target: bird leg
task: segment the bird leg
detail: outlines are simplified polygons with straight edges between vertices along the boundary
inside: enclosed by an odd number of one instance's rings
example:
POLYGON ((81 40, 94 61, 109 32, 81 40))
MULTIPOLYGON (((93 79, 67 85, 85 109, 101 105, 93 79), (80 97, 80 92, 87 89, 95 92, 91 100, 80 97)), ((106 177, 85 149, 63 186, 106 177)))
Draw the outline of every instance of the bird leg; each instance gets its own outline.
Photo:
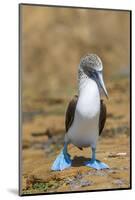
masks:
POLYGON ((90 160, 86 162, 85 163, 86 166, 99 170, 102 169, 106 169, 110 167, 106 164, 98 160, 96 160, 96 148, 92 148, 92 156, 91 160, 90 160))
POLYGON ((70 158, 70 156, 67 151, 67 147, 68 143, 66 143, 65 142, 64 147, 60 154, 58 155, 51 168, 51 170, 55 171, 59 171, 60 170, 61 171, 65 169, 66 168, 72 167, 71 166, 72 162, 70 158))

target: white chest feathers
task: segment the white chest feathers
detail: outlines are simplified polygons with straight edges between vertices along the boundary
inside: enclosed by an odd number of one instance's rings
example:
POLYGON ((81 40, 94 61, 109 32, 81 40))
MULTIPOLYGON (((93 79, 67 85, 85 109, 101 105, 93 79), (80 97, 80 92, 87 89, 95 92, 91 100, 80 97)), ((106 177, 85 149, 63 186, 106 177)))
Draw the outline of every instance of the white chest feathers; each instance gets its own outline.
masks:
POLYGON ((87 118, 90 119, 94 118, 95 116, 99 114, 100 110, 100 95, 98 87, 95 81, 91 79, 87 79, 82 85, 80 89, 80 91, 79 98, 77 103, 76 110, 77 115, 79 115, 85 119, 87 118))
POLYGON ((77 146, 83 147, 88 146, 95 146, 96 144, 99 133, 99 124, 100 104, 100 96, 98 87, 95 81, 91 80, 92 79, 87 79, 86 81, 81 84, 79 96, 76 108, 73 124, 71 126, 68 132, 68 136, 71 142, 77 146))

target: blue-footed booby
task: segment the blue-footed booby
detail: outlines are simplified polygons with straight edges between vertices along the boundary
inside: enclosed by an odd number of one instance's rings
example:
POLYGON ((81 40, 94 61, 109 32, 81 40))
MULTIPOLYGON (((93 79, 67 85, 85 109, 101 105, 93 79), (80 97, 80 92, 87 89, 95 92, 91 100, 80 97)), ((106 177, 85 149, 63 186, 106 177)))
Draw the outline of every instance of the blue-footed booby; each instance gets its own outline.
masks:
POLYGON ((103 93, 107 98, 108 96, 107 91, 103 79, 103 74, 102 76, 103 67, 101 59, 95 54, 89 54, 81 58, 78 71, 78 95, 75 95, 69 103, 66 113, 66 117, 65 122, 66 132, 64 142, 64 147, 60 154, 57 157, 53 164, 51 169, 55 171, 56 170, 62 170, 71 166, 72 166, 72 161, 68 152, 67 147, 69 143, 71 143, 81 149, 84 147, 91 147, 92 151, 92 158, 88 161, 83 164, 87 166, 98 170, 102 169, 109 168, 108 165, 96 159, 96 147, 98 138, 102 131, 104 127, 106 119, 106 106, 101 98, 103 93))

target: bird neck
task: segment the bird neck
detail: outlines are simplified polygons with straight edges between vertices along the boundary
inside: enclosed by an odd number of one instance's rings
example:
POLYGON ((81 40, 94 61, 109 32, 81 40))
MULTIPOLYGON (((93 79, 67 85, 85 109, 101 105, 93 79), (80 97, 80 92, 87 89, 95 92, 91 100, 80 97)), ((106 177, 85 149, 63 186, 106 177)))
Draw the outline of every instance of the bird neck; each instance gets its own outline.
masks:
POLYGON ((78 73, 78 95, 80 95, 83 91, 83 94, 85 89, 87 92, 88 93, 92 92, 93 93, 94 91, 98 91, 97 92, 100 96, 101 99, 102 95, 102 91, 98 84, 97 85, 96 81, 86 75, 81 68, 79 68, 78 73))
POLYGON ((92 98, 96 96, 99 98, 100 98, 100 92, 97 84, 96 81, 95 81, 87 76, 82 70, 79 70, 78 73, 78 90, 79 96, 81 96, 85 98, 87 95, 87 99, 92 98))
POLYGON ((79 92, 78 90, 79 94, 81 91, 86 85, 88 81, 88 77, 83 71, 83 70, 79 68, 78 73, 78 88, 79 92))

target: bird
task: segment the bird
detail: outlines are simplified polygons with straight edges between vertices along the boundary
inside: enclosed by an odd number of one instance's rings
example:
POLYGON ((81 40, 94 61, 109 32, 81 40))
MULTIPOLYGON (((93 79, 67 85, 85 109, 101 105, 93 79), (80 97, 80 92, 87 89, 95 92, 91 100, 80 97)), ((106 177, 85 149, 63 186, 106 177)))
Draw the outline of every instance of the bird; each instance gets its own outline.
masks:
POLYGON ((68 144, 72 144, 77 147, 81 150, 86 147, 90 147, 92 151, 92 157, 90 154, 90 159, 83 164, 88 167, 93 168, 97 170, 106 169, 110 167, 101 161, 96 159, 96 148, 98 139, 100 134, 101 134, 105 124, 106 120, 107 113, 107 109, 103 99, 104 95, 108 100, 108 95, 106 87, 103 78, 103 65, 101 60, 97 54, 89 53, 81 58, 78 67, 78 94, 73 97, 69 103, 66 111, 65 118, 65 129, 66 131, 64 139, 64 146, 62 150, 55 160, 52 165, 51 170, 56 171, 61 171, 72 166, 72 162, 70 154, 68 152, 68 144))

